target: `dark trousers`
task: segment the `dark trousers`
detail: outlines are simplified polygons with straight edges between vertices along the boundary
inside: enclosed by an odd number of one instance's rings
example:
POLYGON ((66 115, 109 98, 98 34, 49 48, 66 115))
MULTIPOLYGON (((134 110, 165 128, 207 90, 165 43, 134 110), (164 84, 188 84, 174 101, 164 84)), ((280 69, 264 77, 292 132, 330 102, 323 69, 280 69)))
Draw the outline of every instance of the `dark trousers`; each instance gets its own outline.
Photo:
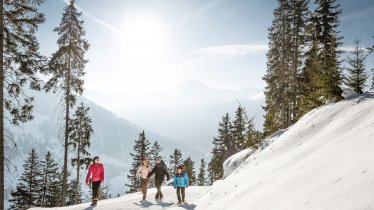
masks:
POLYGON ((185 200, 185 187, 177 187, 177 197, 179 202, 184 202, 185 200))
POLYGON ((99 195, 98 197, 100 187, 101 181, 95 181, 97 182, 92 182, 92 199, 94 200, 98 200, 99 195))
POLYGON ((147 190, 149 181, 149 179, 145 179, 141 178, 140 189, 143 195, 143 199, 145 199, 147 194, 147 190))
POLYGON ((155 198, 156 200, 164 198, 163 197, 163 195, 161 191, 162 181, 156 180, 155 183, 157 191, 155 198))

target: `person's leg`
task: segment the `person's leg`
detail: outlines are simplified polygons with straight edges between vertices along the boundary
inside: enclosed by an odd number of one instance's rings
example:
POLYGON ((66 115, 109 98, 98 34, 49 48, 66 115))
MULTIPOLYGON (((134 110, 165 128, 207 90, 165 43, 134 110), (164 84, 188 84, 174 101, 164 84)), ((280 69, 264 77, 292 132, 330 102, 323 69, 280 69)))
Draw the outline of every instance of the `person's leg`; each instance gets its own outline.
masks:
POLYGON ((148 186, 149 182, 149 179, 144 179, 143 188, 143 199, 146 199, 148 186))
POLYGON ((143 201, 145 198, 145 192, 144 188, 145 184, 145 179, 141 178, 140 185, 140 189, 143 196, 143 201))
POLYGON ((158 181, 157 183, 157 179, 155 183, 157 191, 155 198, 156 200, 160 199, 160 191, 161 185, 158 181))
POLYGON ((92 191, 93 195, 92 197, 93 203, 95 203, 96 205, 98 198, 99 190, 101 181, 96 181, 98 182, 92 182, 92 191))
POLYGON ((179 187, 177 187, 176 191, 177 193, 178 203, 181 203, 181 197, 180 192, 181 194, 181 188, 179 187))
POLYGON ((184 204, 185 200, 185 187, 182 187, 181 189, 182 197, 182 201, 184 204))

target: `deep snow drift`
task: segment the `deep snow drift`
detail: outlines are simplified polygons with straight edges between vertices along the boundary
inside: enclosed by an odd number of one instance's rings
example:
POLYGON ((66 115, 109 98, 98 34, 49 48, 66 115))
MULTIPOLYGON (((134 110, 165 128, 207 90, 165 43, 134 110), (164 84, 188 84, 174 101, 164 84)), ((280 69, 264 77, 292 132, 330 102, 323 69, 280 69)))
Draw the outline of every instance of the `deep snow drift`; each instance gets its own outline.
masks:
MULTIPOLYGON (((188 188, 187 193, 188 208, 217 210, 221 209, 284 210, 318 209, 323 210, 365 210, 374 209, 374 95, 360 95, 354 98, 336 103, 327 104, 308 113, 293 126, 274 135, 264 143, 268 146, 256 151, 225 179, 215 182, 211 188, 192 187, 188 188)), ((139 209, 144 207, 133 204, 141 199, 140 193, 136 193, 119 198, 100 202, 96 210, 139 209)), ((174 189, 168 187, 165 203, 175 200, 174 189)), ((68 210, 85 209, 89 204, 82 204, 78 206, 62 208, 68 210)), ((174 206, 160 205, 150 205, 149 209, 166 208, 178 208, 174 206)), ((241 161, 243 155, 236 155, 239 159, 232 158, 230 162, 241 161)), ((149 196, 154 196, 152 189, 149 196)))

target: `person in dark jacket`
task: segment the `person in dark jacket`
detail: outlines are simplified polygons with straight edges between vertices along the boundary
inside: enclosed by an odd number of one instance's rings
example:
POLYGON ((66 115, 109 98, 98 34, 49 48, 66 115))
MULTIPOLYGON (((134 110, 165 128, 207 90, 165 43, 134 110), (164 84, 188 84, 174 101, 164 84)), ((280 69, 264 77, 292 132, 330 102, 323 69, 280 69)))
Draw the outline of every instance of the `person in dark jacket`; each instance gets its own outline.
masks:
POLYGON ((170 178, 169 174, 167 170, 166 164, 163 162, 161 157, 160 156, 156 158, 156 164, 153 169, 148 175, 148 179, 149 178, 153 175, 151 174, 155 174, 155 184, 157 191, 156 195, 155 196, 156 201, 161 200, 163 199, 163 195, 161 191, 161 187, 165 177, 165 174, 169 182, 170 178))
POLYGON ((180 205, 184 203, 185 201, 185 188, 189 186, 189 179, 187 173, 183 172, 183 168, 182 166, 178 166, 177 169, 177 173, 174 175, 173 180, 173 185, 176 190, 177 194, 178 201, 178 205, 180 205))
POLYGON ((99 191, 101 182, 105 181, 104 180, 104 168, 102 164, 100 163, 98 155, 93 158, 93 163, 89 166, 88 173, 86 177, 86 183, 88 186, 91 182, 92 186, 92 202, 91 206, 96 206, 97 204, 99 191))

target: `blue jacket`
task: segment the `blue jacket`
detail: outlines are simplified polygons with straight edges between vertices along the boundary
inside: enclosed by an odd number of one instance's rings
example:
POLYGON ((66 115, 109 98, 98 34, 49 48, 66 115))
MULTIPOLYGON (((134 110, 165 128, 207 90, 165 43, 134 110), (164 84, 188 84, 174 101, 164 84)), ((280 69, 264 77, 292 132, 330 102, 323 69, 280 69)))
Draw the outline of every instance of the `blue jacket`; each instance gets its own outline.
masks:
POLYGON ((176 173, 173 178, 173 183, 174 187, 185 187, 189 186, 189 179, 187 173, 181 172, 183 173, 176 173))

